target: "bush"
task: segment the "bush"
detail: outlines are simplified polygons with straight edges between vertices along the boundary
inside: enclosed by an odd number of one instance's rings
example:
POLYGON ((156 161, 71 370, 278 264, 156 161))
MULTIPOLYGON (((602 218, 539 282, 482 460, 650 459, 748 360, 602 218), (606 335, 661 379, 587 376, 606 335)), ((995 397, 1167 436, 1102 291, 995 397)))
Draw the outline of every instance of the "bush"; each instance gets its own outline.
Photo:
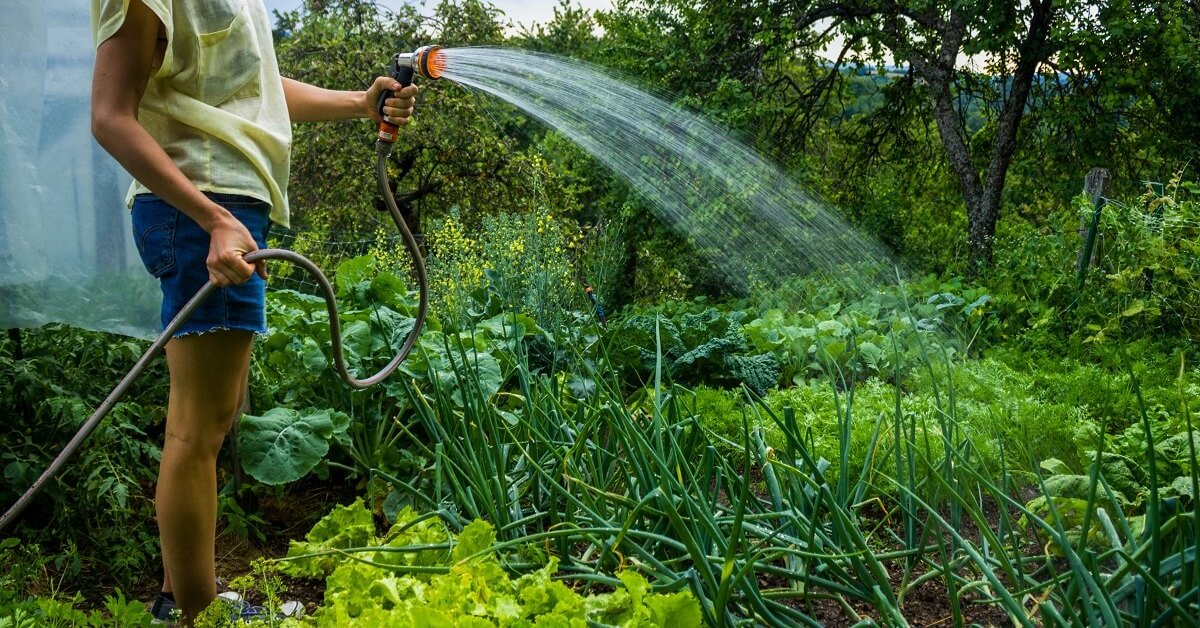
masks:
POLYGON ((1152 189, 1138 198, 1109 200, 1102 211, 1095 264, 1085 274, 1081 289, 1076 269, 1077 258, 1084 243, 1078 234, 1081 218, 1090 221, 1095 208, 1085 196, 1077 196, 1069 207, 1057 208, 1038 228, 1026 223, 1012 223, 1000 237, 995 261, 985 280, 996 299, 1008 337, 1022 336, 1026 344, 1066 349, 1065 337, 1078 343, 1103 344, 1115 338, 1123 341, 1168 336, 1196 338, 1200 329, 1200 235, 1200 185, 1175 177, 1162 191, 1152 189))
MULTIPOLYGON (((42 546, 47 583, 54 579, 81 589, 117 585, 128 588, 137 583, 147 568, 159 561, 150 495, 160 453, 167 388, 165 367, 149 368, 62 471, 25 512, 13 532, 29 543, 42 546)), ((0 341, 0 380, 13 383, 6 394, 0 395, 0 411, 6 418, 0 431, 0 463, 7 481, 0 486, 0 504, 11 505, 47 467, 147 348, 144 342, 58 325, 20 332, 23 355, 17 357, 13 341, 0 341)))

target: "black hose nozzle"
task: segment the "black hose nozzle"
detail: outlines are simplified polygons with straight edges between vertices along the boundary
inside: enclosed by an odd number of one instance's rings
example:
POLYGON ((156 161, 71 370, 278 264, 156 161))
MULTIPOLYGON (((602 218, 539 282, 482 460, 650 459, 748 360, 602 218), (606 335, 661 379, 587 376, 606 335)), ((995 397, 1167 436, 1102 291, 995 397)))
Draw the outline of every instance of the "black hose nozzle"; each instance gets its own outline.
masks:
MULTIPOLYGON (((410 53, 400 53, 393 56, 388 66, 388 74, 403 87, 410 85, 416 75, 433 80, 439 79, 444 71, 445 63, 439 45, 425 45, 410 53)), ((393 90, 385 90, 380 95, 377 102, 377 110, 382 118, 377 136, 377 140, 390 144, 396 140, 398 127, 384 119, 383 109, 385 101, 394 95, 393 90)))

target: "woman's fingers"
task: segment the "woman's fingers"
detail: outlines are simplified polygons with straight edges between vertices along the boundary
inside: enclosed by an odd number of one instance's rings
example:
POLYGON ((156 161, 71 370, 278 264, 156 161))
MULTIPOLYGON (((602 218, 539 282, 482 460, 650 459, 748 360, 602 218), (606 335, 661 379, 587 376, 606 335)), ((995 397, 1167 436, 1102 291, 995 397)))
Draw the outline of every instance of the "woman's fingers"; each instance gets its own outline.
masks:
POLYGON ((389 121, 395 124, 408 124, 413 113, 413 107, 403 108, 385 107, 384 110, 386 116, 389 121))
POLYGON ((211 279, 214 283, 222 287, 242 283, 249 279, 256 270, 256 265, 247 262, 242 258, 247 252, 258 249, 245 226, 235 220, 214 227, 210 234, 211 238, 209 254, 206 261, 211 279))
POLYGON ((394 96, 385 100, 384 105, 383 112, 390 122, 398 124, 407 124, 413 113, 418 89, 415 85, 409 85, 400 90, 395 92, 394 96))

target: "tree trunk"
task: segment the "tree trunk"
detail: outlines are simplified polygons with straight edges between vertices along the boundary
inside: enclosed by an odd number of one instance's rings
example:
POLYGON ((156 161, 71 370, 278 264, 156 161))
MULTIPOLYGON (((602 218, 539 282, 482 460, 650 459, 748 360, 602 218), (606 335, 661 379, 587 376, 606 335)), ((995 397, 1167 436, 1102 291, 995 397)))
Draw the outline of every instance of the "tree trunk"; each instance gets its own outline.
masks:
POLYGON ((1048 56, 1048 39, 1053 20, 1054 0, 1034 0, 1028 31, 1019 46, 1019 55, 1012 79, 1012 85, 997 119, 996 135, 992 145, 987 166, 982 174, 975 164, 962 119, 956 107, 956 96, 952 89, 955 83, 958 59, 966 33, 966 18, 960 10, 953 10, 945 21, 932 14, 912 16, 937 30, 941 41, 935 54, 923 54, 907 44, 894 17, 886 30, 894 38, 890 44, 894 49, 906 53, 914 71, 927 84, 934 117, 949 164, 958 181, 967 210, 969 263, 967 272, 973 275, 990 264, 993 256, 993 244, 1007 172, 1017 148, 1017 137, 1038 64, 1048 56))
MULTIPOLYGON (((965 19, 957 11, 951 13, 950 18, 940 25, 941 44, 936 56, 926 57, 913 50, 909 56, 913 69, 926 84, 934 118, 949 165, 957 180, 966 206, 968 219, 969 273, 973 274, 991 261, 993 239, 998 212, 999 195, 986 188, 972 157, 965 129, 958 112, 952 88, 955 79, 958 52, 965 36, 965 19)), ((893 32, 898 33, 900 29, 893 27, 893 32)))
POLYGON ((1013 75, 1011 88, 998 118, 996 133, 982 187, 982 196, 975 211, 968 211, 969 229, 970 273, 975 273, 992 263, 993 244, 1002 196, 1009 167, 1018 147, 1018 134, 1038 66, 1050 54, 1048 42, 1054 15, 1054 0, 1037 0, 1031 3, 1032 12, 1028 32, 1019 46, 1019 58, 1013 75))
POLYGON ((999 215, 1000 195, 996 193, 986 193, 980 197, 974 205, 968 204, 968 243, 969 261, 968 274, 973 276, 991 264, 993 256, 993 243, 999 215))

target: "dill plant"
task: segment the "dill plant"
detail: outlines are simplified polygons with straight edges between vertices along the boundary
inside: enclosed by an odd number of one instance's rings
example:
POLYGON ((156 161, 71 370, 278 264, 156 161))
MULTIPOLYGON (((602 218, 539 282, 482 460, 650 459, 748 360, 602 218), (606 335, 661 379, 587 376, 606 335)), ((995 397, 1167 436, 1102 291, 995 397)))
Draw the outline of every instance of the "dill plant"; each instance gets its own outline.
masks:
POLYGON ((574 249, 574 258, 583 280, 592 286, 599 301, 606 310, 628 299, 628 295, 619 294, 622 287, 621 273, 626 262, 626 256, 624 238, 628 237, 627 228, 624 220, 619 219, 610 221, 600 221, 588 228, 585 235, 574 249))

